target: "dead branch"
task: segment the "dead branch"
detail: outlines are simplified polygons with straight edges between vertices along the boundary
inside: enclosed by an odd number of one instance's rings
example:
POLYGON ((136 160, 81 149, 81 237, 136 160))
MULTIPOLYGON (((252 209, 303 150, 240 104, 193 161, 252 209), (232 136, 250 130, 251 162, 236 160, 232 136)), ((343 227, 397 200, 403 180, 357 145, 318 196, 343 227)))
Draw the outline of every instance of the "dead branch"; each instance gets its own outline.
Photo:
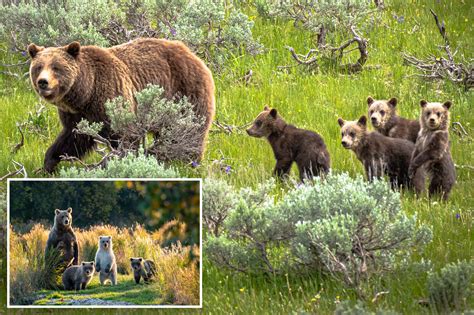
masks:
POLYGON ((14 164, 15 171, 13 171, 5 175, 0 178, 0 181, 3 181, 8 178, 15 176, 19 174, 22 174, 24 178, 27 178, 28 176, 27 172, 24 166, 20 163, 13 160, 12 159, 12 163, 14 164))
POLYGON ((20 133, 21 137, 20 142, 15 145, 12 149, 11 152, 12 154, 16 154, 21 147, 23 147, 24 143, 24 134, 21 127, 23 126, 17 123, 17 127, 20 133))
POLYGON ((460 122, 452 122, 452 129, 458 133, 461 137, 468 136, 470 135, 468 133, 460 122))
POLYGON ((252 124, 252 122, 247 123, 239 126, 231 125, 219 122, 220 121, 216 120, 212 124, 218 128, 217 130, 211 130, 211 132, 223 132, 229 134, 231 134, 235 132, 242 133, 243 133, 246 128, 252 124))

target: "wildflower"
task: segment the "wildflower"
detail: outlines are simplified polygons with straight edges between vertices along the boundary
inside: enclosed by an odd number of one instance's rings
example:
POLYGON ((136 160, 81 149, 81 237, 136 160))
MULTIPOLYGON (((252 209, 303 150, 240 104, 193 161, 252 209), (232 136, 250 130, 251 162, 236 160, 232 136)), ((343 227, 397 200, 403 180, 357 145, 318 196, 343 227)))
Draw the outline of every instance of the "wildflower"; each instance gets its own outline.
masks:
POLYGON ((27 54, 26 51, 22 51, 21 54, 23 57, 26 57, 27 54))
POLYGON ((244 292, 245 290, 245 288, 240 288, 239 290, 240 292, 244 292))
POLYGON ((199 166, 199 163, 195 161, 192 161, 191 165, 194 169, 195 168, 199 166))
POLYGON ((224 168, 226 169, 224 169, 226 174, 230 174, 230 173, 232 169, 231 170, 231 166, 228 165, 224 168))
POLYGON ((456 219, 460 219, 460 217, 461 217, 459 213, 456 213, 456 219))

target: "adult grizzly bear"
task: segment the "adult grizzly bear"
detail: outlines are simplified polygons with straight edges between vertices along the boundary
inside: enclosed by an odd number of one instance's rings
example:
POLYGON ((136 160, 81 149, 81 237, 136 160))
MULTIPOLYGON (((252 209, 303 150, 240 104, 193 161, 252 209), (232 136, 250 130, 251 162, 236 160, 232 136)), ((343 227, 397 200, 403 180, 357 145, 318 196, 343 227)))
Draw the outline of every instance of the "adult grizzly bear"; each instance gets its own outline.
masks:
POLYGON ((194 158, 198 161, 202 156, 205 146, 205 142, 215 111, 214 84, 211 72, 202 61, 181 42, 161 39, 142 38, 120 45, 109 48, 102 48, 95 46, 82 46, 77 42, 73 42, 66 46, 44 48, 31 43, 28 47, 28 52, 31 58, 30 77, 34 89, 40 96, 57 107, 63 129, 55 141, 46 152, 43 168, 48 172, 53 172, 60 160, 60 156, 65 154, 81 158, 93 147, 94 141, 90 136, 74 134, 73 130, 79 121, 84 118, 91 122, 104 122, 104 127, 100 135, 113 140, 117 137, 112 134, 104 106, 107 100, 122 96, 134 104, 134 93, 143 89, 149 84, 159 85, 163 87, 168 98, 186 96, 193 105, 195 113, 200 117, 205 117, 205 123, 203 127, 199 153, 194 158))

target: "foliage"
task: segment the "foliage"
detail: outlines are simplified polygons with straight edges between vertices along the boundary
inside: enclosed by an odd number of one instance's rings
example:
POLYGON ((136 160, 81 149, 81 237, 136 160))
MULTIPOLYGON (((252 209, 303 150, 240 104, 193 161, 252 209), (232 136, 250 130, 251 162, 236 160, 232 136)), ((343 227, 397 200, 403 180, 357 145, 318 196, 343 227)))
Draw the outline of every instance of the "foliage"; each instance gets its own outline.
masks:
MULTIPOLYGON (((238 201, 224 221, 225 232, 217 237, 211 237, 205 244, 210 258, 218 264, 244 272, 266 272, 273 273, 283 271, 282 267, 291 262, 292 269, 302 267, 313 269, 322 269, 326 272, 343 280, 351 287, 358 288, 363 280, 374 274, 381 275, 387 270, 395 266, 396 258, 406 256, 413 248, 421 247, 431 240, 431 229, 417 221, 416 216, 407 216, 401 209, 399 194, 392 191, 384 181, 365 182, 362 177, 353 179, 346 174, 338 175, 331 174, 324 183, 317 180, 300 185, 289 190, 276 204, 263 185, 255 190, 245 189, 235 193, 238 201), (274 251, 281 252, 279 256, 274 255, 274 251), (248 198, 255 195, 263 198, 248 198), (263 195, 260 191, 267 191, 263 195)), ((212 202, 220 208, 225 205, 218 203, 218 199, 212 202)))
POLYGON ((429 273, 427 284, 429 295, 430 306, 441 314, 448 313, 453 310, 458 311, 458 312, 464 310, 466 305, 466 300, 472 297, 471 287, 474 280, 474 263, 466 261, 459 261, 456 263, 450 263, 443 267, 439 273, 429 273))
MULTIPOLYGON (((88 261, 93 260, 97 249, 97 243, 99 235, 112 235, 119 274, 128 276, 131 281, 133 273, 130 266, 130 257, 141 256, 154 261, 157 267, 158 275, 152 285, 152 289, 155 298, 167 304, 199 304, 199 268, 196 260, 191 260, 191 253, 200 251, 198 246, 183 246, 179 243, 167 248, 159 247, 161 240, 154 237, 155 233, 147 232, 143 227, 138 225, 133 228, 122 228, 106 225, 96 225, 84 230, 75 230, 80 250, 79 254, 80 260, 88 261)), ((11 231, 11 238, 10 242, 11 248, 10 260, 11 304, 31 303, 34 298, 34 292, 45 287, 42 282, 30 281, 45 273, 40 270, 42 265, 35 262, 44 260, 44 250, 49 231, 41 225, 37 225, 29 232, 21 235, 11 231)), ((136 290, 136 285, 129 289, 136 290)), ((127 294, 122 290, 120 294, 127 294)))
POLYGON ((337 305, 334 315, 396 315, 400 313, 390 310, 379 309, 375 312, 369 311, 364 305, 361 301, 357 301, 355 304, 350 301, 343 301, 337 305))
POLYGON ((233 187, 226 182, 228 181, 209 178, 203 182, 202 192, 203 190, 203 219, 208 228, 210 233, 215 236, 218 236, 223 223, 227 217, 229 210, 235 207, 236 200, 233 187))

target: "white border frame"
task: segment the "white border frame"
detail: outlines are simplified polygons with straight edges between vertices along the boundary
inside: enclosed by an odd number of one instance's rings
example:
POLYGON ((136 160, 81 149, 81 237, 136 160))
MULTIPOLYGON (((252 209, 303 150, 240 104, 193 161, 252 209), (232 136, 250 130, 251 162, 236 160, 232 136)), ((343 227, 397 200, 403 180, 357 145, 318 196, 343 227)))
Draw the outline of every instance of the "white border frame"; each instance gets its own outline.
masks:
POLYGON ((202 178, 8 178, 7 181, 7 262, 7 309, 31 308, 46 309, 58 309, 62 308, 67 309, 93 308, 100 309, 104 308, 123 309, 147 308, 150 309, 202 309, 203 297, 203 293, 202 270, 203 266, 202 247, 202 237, 203 233, 202 226, 203 222, 202 213, 202 178), (14 181, 151 181, 161 182, 168 181, 180 182, 185 181, 194 181, 199 182, 199 187, 200 201, 199 208, 200 212, 199 219, 199 242, 200 240, 199 249, 200 253, 199 270, 200 291, 199 294, 199 305, 11 305, 10 302, 10 183, 14 181))

